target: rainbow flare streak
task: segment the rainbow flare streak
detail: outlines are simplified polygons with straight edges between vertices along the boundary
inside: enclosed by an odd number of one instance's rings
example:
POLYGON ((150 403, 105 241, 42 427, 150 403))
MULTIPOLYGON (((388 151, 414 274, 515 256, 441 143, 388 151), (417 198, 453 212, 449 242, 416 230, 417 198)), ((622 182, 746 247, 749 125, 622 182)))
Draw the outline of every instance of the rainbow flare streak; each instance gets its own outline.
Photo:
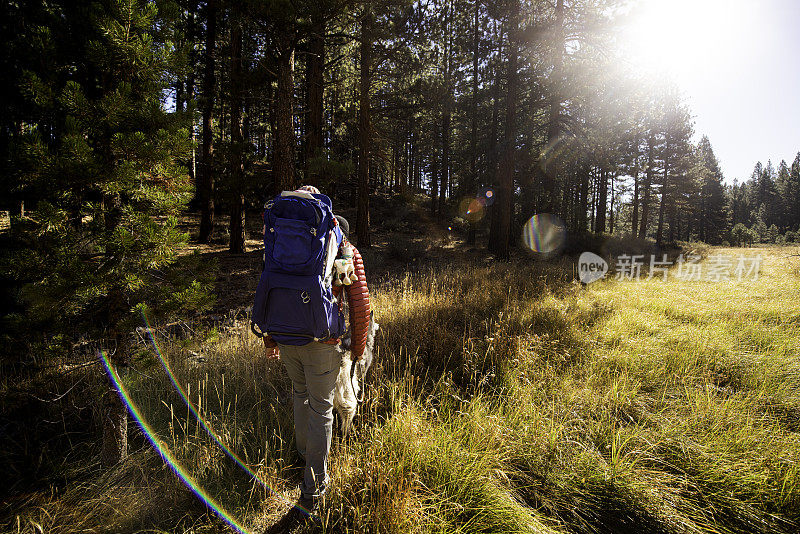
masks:
POLYGON ((178 461, 164 442, 159 439, 154 431, 147 423, 125 387, 116 371, 112 366, 105 352, 101 350, 100 356, 111 380, 135 420, 153 446, 163 459, 191 491, 216 513, 222 519, 238 532, 244 534, 254 534, 238 522, 231 514, 200 486, 200 485, 178 461))
MULTIPOLYGON (((130 412, 148 439, 164 460, 187 486, 220 517, 236 530, 244 534, 252 534, 246 528, 239 524, 237 520, 209 495, 177 460, 166 445, 147 423, 103 351, 100 351, 102 361, 113 383, 130 412)), ((189 399, 188 395, 175 376, 172 370, 157 344, 147 317, 142 313, 147 330, 155 351, 171 382, 193 415, 212 439, 226 454, 230 458, 271 494, 277 496, 319 522, 318 517, 305 508, 291 501, 273 489, 257 474, 235 453, 223 442, 218 433, 214 431, 209 422, 201 415, 189 399)))
POLYGON ((188 394, 178 381, 173 372, 169 364, 157 344, 150 325, 146 315, 142 313, 143 319, 148 331, 149 336, 157 356, 175 388, 193 415, 212 439, 226 454, 230 458, 271 494, 276 496, 288 503, 294 506, 306 514, 317 519, 310 511, 296 503, 293 503, 278 492, 274 490, 235 453, 223 442, 218 433, 214 431, 210 424, 196 409, 190 400, 188 394))

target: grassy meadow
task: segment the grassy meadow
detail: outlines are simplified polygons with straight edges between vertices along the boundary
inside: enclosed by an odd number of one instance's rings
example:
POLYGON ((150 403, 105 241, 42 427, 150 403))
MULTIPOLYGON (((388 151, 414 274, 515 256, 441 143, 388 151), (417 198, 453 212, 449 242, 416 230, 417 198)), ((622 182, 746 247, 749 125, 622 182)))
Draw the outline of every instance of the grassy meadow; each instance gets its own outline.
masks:
MULTIPOLYGON (((345 442, 335 441, 331 458, 331 486, 322 510, 322 532, 440 533, 493 532, 586 533, 617 532, 798 532, 800 519, 800 257, 796 248, 709 249, 706 254, 764 256, 758 280, 683 281, 674 276, 634 281, 603 280, 584 287, 573 280, 570 264, 519 259, 511 264, 483 264, 458 260, 374 281, 371 290, 379 331, 376 358, 354 434, 345 442)), ((296 500, 301 471, 294 448, 289 384, 280 362, 268 361, 241 317, 226 327, 200 329, 184 339, 159 337, 158 344, 193 403, 223 443, 255 471, 271 492, 236 466, 193 418, 148 345, 142 342, 125 382, 145 419, 206 492, 253 532, 269 532, 296 500)), ((8 532, 228 532, 228 528, 176 478, 137 431, 132 432, 132 457, 120 468, 103 474, 92 459, 72 459, 74 484, 18 508, 8 532)), ((296 532, 319 531, 308 523, 296 532)))

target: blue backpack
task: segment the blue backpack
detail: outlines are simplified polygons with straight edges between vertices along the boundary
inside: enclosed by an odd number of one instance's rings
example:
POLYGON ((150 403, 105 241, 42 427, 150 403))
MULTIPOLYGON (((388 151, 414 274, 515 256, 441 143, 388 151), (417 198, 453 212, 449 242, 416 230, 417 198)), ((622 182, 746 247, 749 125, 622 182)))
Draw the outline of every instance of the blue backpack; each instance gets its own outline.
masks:
POLYGON ((343 239, 343 235, 333 214, 331 201, 327 196, 300 191, 285 191, 266 203, 264 214, 264 266, 256 291, 251 323, 252 331, 260 337, 267 333, 277 342, 290 345, 304 345, 312 341, 324 341, 341 337, 345 330, 345 320, 332 293, 333 263, 343 239))

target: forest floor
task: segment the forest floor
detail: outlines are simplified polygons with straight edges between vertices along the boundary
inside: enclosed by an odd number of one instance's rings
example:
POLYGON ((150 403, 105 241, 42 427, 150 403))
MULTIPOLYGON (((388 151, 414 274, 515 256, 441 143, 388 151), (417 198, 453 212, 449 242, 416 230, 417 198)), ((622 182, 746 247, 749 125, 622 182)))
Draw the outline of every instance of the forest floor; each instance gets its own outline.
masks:
MULTIPOLYGON (((306 522, 292 527, 291 532, 517 532, 572 533, 797 532, 800 527, 800 259, 795 248, 708 249, 701 265, 709 270, 716 257, 763 259, 756 280, 684 281, 673 268, 665 279, 617 280, 612 277, 584 286, 573 280, 571 260, 538 261, 521 254, 508 263, 495 262, 485 252, 464 245, 458 234, 432 222, 416 203, 398 203, 387 197, 376 200, 374 248, 364 251, 379 333, 365 398, 349 441, 335 440, 330 461, 331 486, 320 515, 321 528, 306 522)), ((7 532, 230 532, 230 527, 206 503, 211 502, 245 532, 283 532, 300 477, 291 420, 290 385, 280 362, 268 360, 244 321, 262 262, 256 241, 252 252, 231 258, 221 244, 197 248, 204 259, 217 260, 217 315, 238 309, 228 321, 193 323, 190 336, 171 336, 156 328, 156 347, 142 343, 124 385, 158 441, 196 484, 194 492, 178 479, 137 429, 132 430, 130 459, 116 469, 102 472, 90 455, 96 448, 75 444, 63 463, 68 482, 6 508, 7 532), (180 390, 171 382, 158 356, 166 360, 180 390), (187 411, 187 401, 197 410, 203 425, 187 411), (248 474, 230 457, 234 456, 256 475, 248 474)))

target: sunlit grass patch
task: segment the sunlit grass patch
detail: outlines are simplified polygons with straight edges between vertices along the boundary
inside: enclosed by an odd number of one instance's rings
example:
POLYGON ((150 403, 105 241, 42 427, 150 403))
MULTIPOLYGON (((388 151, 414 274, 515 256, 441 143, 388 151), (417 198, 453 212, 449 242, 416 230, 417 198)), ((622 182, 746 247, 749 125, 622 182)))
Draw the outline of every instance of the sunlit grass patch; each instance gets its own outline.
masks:
POLYGON ((800 449, 792 408, 798 401, 797 345, 800 333, 793 319, 800 304, 800 291, 790 269, 776 251, 756 251, 765 255, 764 267, 758 281, 696 282, 650 280, 639 282, 605 282, 589 289, 585 298, 612 301, 615 312, 594 330, 601 344, 593 359, 593 376, 599 375, 606 364, 644 380, 644 390, 654 400, 661 391, 655 426, 648 426, 648 441, 656 444, 651 464, 668 473, 678 473, 690 490, 674 507, 700 528, 768 531, 772 529, 791 530, 788 519, 796 520, 798 495, 797 465, 800 449))
MULTIPOLYGON (((764 267, 758 281, 688 282, 679 280, 603 281, 583 287, 568 280, 561 265, 539 263, 481 266, 457 263, 385 280, 371 287, 379 333, 374 366, 367 381, 367 396, 348 442, 335 442, 330 462, 332 482, 322 510, 323 532, 797 532, 800 511, 800 361, 798 357, 800 289, 795 273, 800 262, 780 256, 780 251, 753 249, 748 254, 764 253, 764 267)), ((191 400, 225 445, 242 457, 277 493, 268 493, 228 459, 191 416, 150 351, 144 351, 126 380, 145 414, 209 489, 250 526, 268 526, 283 515, 299 481, 291 415, 290 388, 280 363, 265 361, 260 344, 240 325, 182 341, 163 342, 162 347, 191 400)), ((118 479, 102 478, 78 493, 57 500, 53 510, 65 510, 66 502, 84 514, 86 528, 105 513, 121 531, 135 531, 124 518, 138 516, 137 524, 170 529, 191 519, 207 528, 221 524, 208 518, 186 490, 174 490, 175 507, 187 516, 155 512, 145 493, 118 483, 129 471, 118 471, 118 479), (102 504, 104 496, 119 492, 114 510, 102 504)), ((133 463, 159 492, 178 484, 152 453, 139 451, 133 463)), ((51 513, 50 530, 69 532, 74 516, 51 513)), ((28 510, 28 520, 45 521, 40 511, 28 510)))
MULTIPOLYGON (((330 498, 340 506, 332 526, 360 532, 558 532, 534 511, 520 501, 507 473, 510 450, 516 438, 498 406, 478 398, 466 403, 451 391, 451 396, 437 403, 438 410, 409 396, 386 422, 361 434, 359 441, 336 458, 335 469, 340 481, 330 498)), ((440 383, 436 393, 447 396, 451 386, 440 383)))

